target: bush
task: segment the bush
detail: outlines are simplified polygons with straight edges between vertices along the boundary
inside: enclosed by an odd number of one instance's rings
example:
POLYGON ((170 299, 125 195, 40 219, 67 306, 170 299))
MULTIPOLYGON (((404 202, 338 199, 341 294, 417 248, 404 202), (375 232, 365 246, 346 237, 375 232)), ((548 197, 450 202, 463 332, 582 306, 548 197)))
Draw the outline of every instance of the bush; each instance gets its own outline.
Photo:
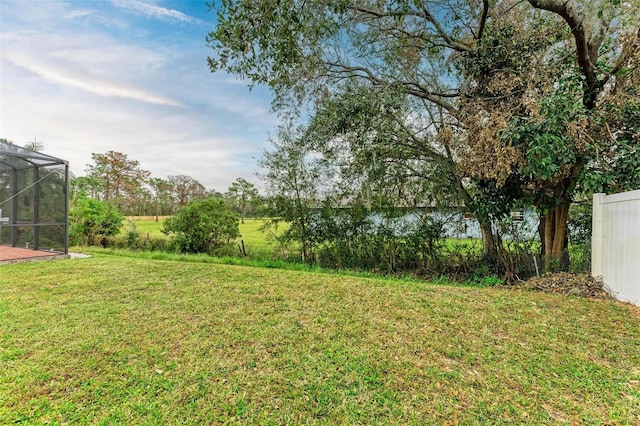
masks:
POLYGON ((162 232, 171 236, 171 244, 181 253, 206 253, 212 255, 225 253, 229 250, 233 250, 233 247, 229 247, 231 242, 239 236, 239 217, 220 199, 209 198, 204 200, 191 202, 174 216, 164 222, 162 232))
POLYGON ((141 251, 171 251, 171 246, 168 238, 164 236, 149 236, 146 234, 137 236, 133 241, 130 234, 125 235, 117 235, 108 237, 104 245, 106 247, 117 249, 127 249, 141 251))
POLYGON ((105 246, 107 243, 107 238, 118 234, 123 222, 124 216, 118 211, 116 207, 109 202, 90 198, 79 198, 69 212, 70 236, 70 243, 73 245, 92 245, 105 246))
POLYGON ((126 231, 127 247, 131 249, 138 249, 138 239, 140 235, 139 231, 137 230, 137 226, 135 222, 130 220, 126 220, 128 225, 126 231))
POLYGON ((402 271, 419 271, 432 270, 440 262, 438 252, 443 242, 443 231, 442 224, 438 223, 428 216, 402 212, 386 211, 372 212, 364 207, 348 209, 324 209, 316 220, 312 222, 311 232, 316 246, 315 260, 320 266, 369 270, 386 273, 396 273, 402 271))
POLYGON ((570 234, 570 242, 574 244, 587 244, 591 242, 592 228, 592 205, 589 203, 575 203, 569 211, 568 222, 568 227, 570 234))

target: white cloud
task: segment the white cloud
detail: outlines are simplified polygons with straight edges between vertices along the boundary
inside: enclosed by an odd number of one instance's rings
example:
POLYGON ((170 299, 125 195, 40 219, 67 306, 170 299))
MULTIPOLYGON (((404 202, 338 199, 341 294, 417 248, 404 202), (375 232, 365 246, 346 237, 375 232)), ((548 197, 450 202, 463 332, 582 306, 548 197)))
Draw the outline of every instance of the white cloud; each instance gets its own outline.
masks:
POLYGON ((50 63, 46 64, 36 62, 33 57, 27 59, 12 55, 8 55, 4 58, 16 66, 17 66, 36 74, 45 79, 70 87, 83 90, 100 96, 124 98, 168 106, 183 107, 182 103, 131 87, 122 86, 109 81, 103 80, 84 72, 78 70, 71 74, 69 70, 57 69, 50 63))
POLYGON ((78 9, 79 10, 74 10, 70 11, 63 16, 64 19, 72 19, 88 17, 92 15, 93 14, 90 10, 86 10, 78 9))
POLYGON ((198 19, 187 15, 179 11, 153 5, 136 0, 112 0, 111 2, 114 6, 125 9, 131 10, 147 17, 163 20, 174 20, 191 23, 201 24, 205 24, 204 21, 198 19))

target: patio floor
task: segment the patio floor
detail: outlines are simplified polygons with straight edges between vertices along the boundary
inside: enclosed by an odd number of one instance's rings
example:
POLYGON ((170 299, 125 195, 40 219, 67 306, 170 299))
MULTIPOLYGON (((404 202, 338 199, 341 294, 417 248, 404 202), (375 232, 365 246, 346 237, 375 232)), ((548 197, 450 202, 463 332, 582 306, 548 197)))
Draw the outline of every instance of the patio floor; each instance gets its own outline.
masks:
POLYGON ((61 252, 47 251, 41 251, 0 245, 0 264, 7 263, 22 262, 36 260, 48 260, 58 258, 66 258, 70 256, 61 252))

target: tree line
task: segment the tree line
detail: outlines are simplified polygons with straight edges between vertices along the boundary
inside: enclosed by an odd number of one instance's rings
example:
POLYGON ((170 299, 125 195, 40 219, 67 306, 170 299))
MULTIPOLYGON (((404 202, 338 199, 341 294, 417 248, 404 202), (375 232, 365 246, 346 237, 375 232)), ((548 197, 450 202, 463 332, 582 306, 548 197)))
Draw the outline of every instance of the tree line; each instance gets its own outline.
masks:
POLYGON ((255 185, 243 178, 236 179, 224 194, 212 189, 207 189, 193 177, 185 175, 171 175, 165 178, 152 177, 150 173, 141 167, 139 161, 131 159, 124 153, 113 151, 102 153, 92 153, 93 162, 87 165, 86 175, 73 178, 71 184, 74 197, 82 197, 109 202, 121 213, 127 216, 155 216, 157 221, 159 216, 169 216, 175 214, 192 202, 206 199, 210 197, 224 199, 229 206, 244 218, 256 203, 259 195, 255 185))

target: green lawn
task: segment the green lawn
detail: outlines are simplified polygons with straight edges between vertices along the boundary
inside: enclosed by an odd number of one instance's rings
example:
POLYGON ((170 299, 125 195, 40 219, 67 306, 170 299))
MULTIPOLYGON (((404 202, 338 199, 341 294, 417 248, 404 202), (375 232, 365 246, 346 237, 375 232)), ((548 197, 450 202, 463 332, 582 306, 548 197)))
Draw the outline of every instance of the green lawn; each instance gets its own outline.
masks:
POLYGON ((149 260, 98 254, 91 258, 0 266, 0 424, 216 424, 221 423, 274 424, 640 424, 640 317, 627 307, 615 303, 495 288, 483 289, 212 264, 149 260))

